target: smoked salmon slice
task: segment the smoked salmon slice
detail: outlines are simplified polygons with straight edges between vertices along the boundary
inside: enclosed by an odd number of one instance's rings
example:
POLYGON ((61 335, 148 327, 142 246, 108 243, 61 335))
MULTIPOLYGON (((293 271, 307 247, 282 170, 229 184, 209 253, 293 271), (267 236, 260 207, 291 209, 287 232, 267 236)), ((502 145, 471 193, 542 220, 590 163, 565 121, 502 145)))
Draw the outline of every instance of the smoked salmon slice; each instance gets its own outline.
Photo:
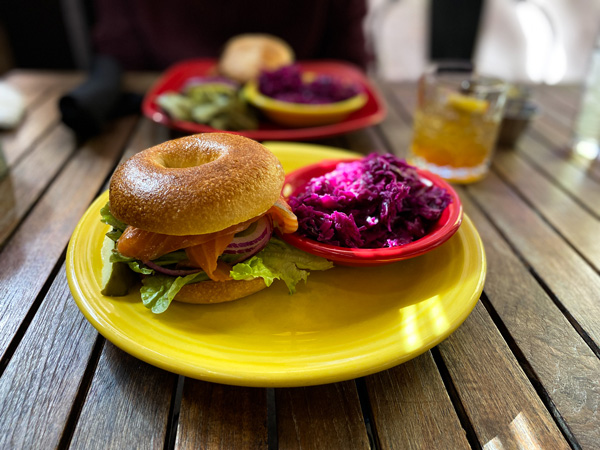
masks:
POLYGON ((207 242, 221 235, 229 234, 233 235, 247 228, 255 219, 252 219, 217 232, 199 235, 192 235, 176 236, 157 233, 147 231, 131 226, 127 227, 117 242, 117 249, 122 255, 144 261, 155 259, 163 255, 171 252, 207 242))
POLYGON ((193 266, 202 268, 213 281, 224 281, 230 279, 229 273, 230 267, 223 262, 218 271, 218 258, 232 241, 235 233, 218 235, 217 237, 201 244, 192 246, 185 249, 188 258, 193 266))
POLYGON ((296 215, 292 211, 290 207, 284 199, 281 196, 267 212, 272 218, 274 223, 280 230, 284 234, 295 232, 298 228, 298 223, 296 215))

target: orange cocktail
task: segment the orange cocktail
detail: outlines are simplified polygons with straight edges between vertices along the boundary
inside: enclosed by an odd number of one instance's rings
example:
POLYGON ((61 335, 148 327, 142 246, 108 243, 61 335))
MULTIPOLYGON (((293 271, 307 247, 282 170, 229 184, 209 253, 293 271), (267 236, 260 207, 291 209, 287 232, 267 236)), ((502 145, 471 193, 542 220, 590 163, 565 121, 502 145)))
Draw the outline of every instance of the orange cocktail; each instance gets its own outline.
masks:
POLYGON ((471 182, 482 178, 488 170, 492 158, 501 118, 505 94, 504 85, 487 83, 482 86, 480 81, 467 80, 464 73, 451 79, 449 74, 445 73, 431 78, 423 77, 420 82, 419 101, 414 117, 413 138, 408 158, 410 163, 427 169, 451 181, 460 182, 471 182))

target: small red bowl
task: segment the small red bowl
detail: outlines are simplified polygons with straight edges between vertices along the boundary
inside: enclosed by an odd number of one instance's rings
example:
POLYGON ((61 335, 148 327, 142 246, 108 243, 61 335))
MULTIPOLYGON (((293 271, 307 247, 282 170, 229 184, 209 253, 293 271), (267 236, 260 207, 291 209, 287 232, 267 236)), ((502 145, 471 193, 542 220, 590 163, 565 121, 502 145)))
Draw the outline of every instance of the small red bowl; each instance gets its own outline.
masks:
MULTIPOLYGON (((281 238, 291 245, 312 254, 323 257, 340 265, 353 266, 374 266, 392 263, 422 255, 444 243, 458 230, 462 221, 463 212, 461 202, 457 194, 450 184, 434 174, 417 168, 419 175, 424 182, 429 182, 446 190, 452 198, 452 203, 447 206, 437 222, 431 229, 427 235, 411 243, 396 247, 371 249, 348 248, 322 243, 302 236, 297 233, 287 234, 280 234, 281 238)), ((338 163, 352 161, 352 159, 345 159, 341 160, 325 160, 318 163, 301 168, 286 175, 283 191, 283 195, 286 199, 299 194, 304 187, 311 179, 325 174, 334 170, 338 163)))

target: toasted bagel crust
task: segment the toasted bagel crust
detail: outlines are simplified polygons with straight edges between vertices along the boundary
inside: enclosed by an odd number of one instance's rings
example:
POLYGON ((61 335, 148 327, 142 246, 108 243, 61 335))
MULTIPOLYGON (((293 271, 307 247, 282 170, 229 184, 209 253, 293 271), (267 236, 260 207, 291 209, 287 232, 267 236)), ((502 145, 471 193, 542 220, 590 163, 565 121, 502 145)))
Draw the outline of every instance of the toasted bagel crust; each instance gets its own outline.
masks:
POLYGON ((109 197, 111 213, 118 219, 128 224, 147 231, 171 235, 188 235, 212 233, 258 216, 266 212, 279 198, 284 179, 284 171, 279 161, 267 148, 255 141, 238 135, 225 133, 205 133, 169 141, 138 153, 119 166, 110 180, 109 197))
POLYGON ((221 282, 209 281, 204 281, 197 283, 185 285, 178 293, 173 300, 185 303, 198 304, 221 303, 236 300, 247 296, 266 288, 266 286, 262 278, 257 278, 250 280, 234 280, 221 282))
POLYGON ((226 44, 223 52, 219 60, 218 71, 223 75, 243 83, 247 82, 259 76, 261 70, 274 70, 280 67, 294 63, 294 53, 291 47, 283 40, 275 36, 257 33, 250 33, 233 37, 226 44))

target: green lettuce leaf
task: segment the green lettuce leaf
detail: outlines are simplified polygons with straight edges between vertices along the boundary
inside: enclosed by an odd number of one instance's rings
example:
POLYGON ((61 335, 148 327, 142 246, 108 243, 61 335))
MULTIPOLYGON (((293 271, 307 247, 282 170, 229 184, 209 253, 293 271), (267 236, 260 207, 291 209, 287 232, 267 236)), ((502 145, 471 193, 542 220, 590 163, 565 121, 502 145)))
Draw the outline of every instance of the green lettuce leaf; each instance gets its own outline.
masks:
POLYGON ((200 272, 182 277, 174 277, 162 274, 145 277, 142 281, 143 286, 140 289, 141 296, 143 304, 155 314, 163 313, 168 307, 181 288, 187 284, 204 281, 207 281, 209 278, 205 272, 200 272))
POLYGON ((144 265, 141 261, 134 258, 124 256, 115 249, 113 249, 109 260, 113 263, 121 262, 129 265, 130 269, 137 273, 148 275, 154 274, 155 271, 144 265))
POLYGON ((109 238, 116 242, 126 228, 127 224, 115 218, 110 211, 109 203, 105 203, 107 204, 100 210, 101 218, 101 222, 102 222, 112 227, 111 231, 106 234, 109 238))
POLYGON ((151 275, 155 273, 156 272, 152 269, 143 264, 141 261, 138 260, 128 261, 128 265, 132 271, 145 275, 151 275))
POLYGON ((296 293, 296 284, 301 281, 306 282, 310 270, 326 270, 333 267, 333 263, 323 258, 302 251, 276 238, 272 238, 266 248, 250 259, 234 266, 229 275, 236 280, 246 280, 259 277, 264 278, 266 286, 270 286, 274 279, 279 279, 285 282, 290 294, 296 293))

